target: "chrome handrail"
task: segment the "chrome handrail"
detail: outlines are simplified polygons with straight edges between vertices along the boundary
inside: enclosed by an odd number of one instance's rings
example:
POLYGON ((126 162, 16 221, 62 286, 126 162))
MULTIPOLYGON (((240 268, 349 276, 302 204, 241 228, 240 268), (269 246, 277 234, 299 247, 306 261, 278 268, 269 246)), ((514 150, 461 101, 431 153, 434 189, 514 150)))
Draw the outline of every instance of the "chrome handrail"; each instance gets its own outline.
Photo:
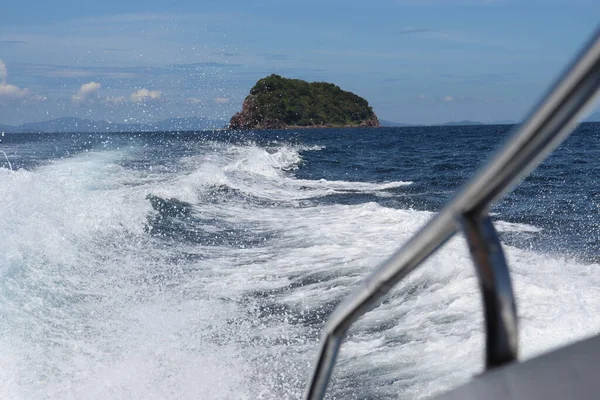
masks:
POLYGON ((589 43, 498 154, 489 161, 454 198, 447 206, 432 219, 400 249, 378 268, 335 309, 325 325, 318 358, 305 393, 305 400, 315 400, 323 398, 344 336, 350 325, 371 308, 396 284, 417 267, 460 229, 464 230, 475 264, 484 300, 487 343, 487 369, 515 360, 517 356, 518 335, 516 311, 510 278, 500 243, 488 215, 488 210, 492 203, 508 191, 533 169, 569 135, 579 116, 592 102, 600 86, 600 29, 597 29, 589 43))

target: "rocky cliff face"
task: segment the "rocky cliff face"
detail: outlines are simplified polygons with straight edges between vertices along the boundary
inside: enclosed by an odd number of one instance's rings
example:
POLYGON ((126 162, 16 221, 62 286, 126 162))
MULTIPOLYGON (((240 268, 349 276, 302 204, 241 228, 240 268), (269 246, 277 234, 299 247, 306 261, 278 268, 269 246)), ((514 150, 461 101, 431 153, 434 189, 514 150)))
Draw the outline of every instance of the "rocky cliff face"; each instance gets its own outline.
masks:
POLYGON ((363 120, 360 124, 359 126, 364 127, 379 127, 380 125, 380 123, 377 116, 374 113, 373 116, 371 118, 363 120))
POLYGON ((277 120, 263 117, 259 109, 255 96, 249 94, 244 101, 242 106, 242 110, 238 112, 231 118, 229 128, 234 129, 248 130, 249 129, 284 129, 287 124, 277 120))
POLYGON ((258 81, 244 101, 241 111, 236 113, 231 119, 229 128, 245 130, 252 129, 320 128, 339 127, 376 127, 380 125, 379 120, 366 100, 352 93, 344 91, 332 84, 322 82, 310 83, 295 79, 287 79, 276 75, 272 75, 258 81))

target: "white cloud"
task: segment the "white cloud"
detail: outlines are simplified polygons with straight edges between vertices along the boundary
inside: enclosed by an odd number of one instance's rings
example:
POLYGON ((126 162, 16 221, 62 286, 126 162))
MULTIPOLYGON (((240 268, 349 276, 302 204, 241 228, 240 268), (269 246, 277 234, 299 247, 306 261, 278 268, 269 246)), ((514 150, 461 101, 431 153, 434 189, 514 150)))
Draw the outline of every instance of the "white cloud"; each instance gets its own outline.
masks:
POLYGON ((80 88, 76 94, 71 97, 74 102, 84 102, 93 98, 97 98, 98 92, 102 84, 93 81, 85 84, 82 84, 80 88))
POLYGON ((136 91, 130 95, 130 100, 133 102, 141 102, 149 100, 155 100, 160 98, 161 96, 161 91, 155 90, 149 90, 145 88, 143 88, 136 91))
POLYGON ((160 99, 162 95, 161 91, 155 90, 150 90, 143 88, 132 93, 128 96, 123 96, 105 97, 101 99, 106 104, 115 106, 130 102, 134 103, 138 103, 160 99))
POLYGON ((217 97, 213 100, 218 104, 225 104, 229 102, 230 100, 229 98, 223 97, 217 97))
POLYGON ((201 104, 203 103, 202 99, 196 98, 190 97, 192 98, 188 98, 187 101, 190 104, 195 104, 193 105, 201 104))
POLYGON ((445 96, 442 100, 443 102, 448 103, 455 101, 453 100, 455 99, 451 96, 445 96))
POLYGON ((22 89, 16 86, 8 84, 0 83, 0 97, 11 99, 22 99, 26 97, 29 93, 29 89, 22 89))
POLYGON ((0 100, 21 100, 26 98, 29 94, 29 90, 26 88, 20 88, 14 85, 8 84, 6 83, 8 75, 8 70, 6 65, 4 61, 0 59, 0 100))

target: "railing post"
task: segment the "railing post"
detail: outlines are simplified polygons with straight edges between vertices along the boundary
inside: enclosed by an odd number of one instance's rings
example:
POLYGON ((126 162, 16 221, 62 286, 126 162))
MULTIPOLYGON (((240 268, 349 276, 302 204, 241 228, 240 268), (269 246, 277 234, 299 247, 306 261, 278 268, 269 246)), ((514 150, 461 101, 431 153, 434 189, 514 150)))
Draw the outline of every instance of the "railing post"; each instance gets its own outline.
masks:
POLYGON ((309 400, 319 400, 324 398, 327 387, 335 365, 336 358, 344 336, 345 331, 330 333, 327 331, 322 340, 322 347, 319 354, 319 358, 315 366, 310 384, 308 385, 304 395, 304 399, 309 400))
POLYGON ((518 332, 516 308, 508 266, 496 231, 488 215, 472 214, 461 216, 460 221, 476 270, 483 298, 486 330, 486 369, 493 368, 516 360, 518 356, 518 332))

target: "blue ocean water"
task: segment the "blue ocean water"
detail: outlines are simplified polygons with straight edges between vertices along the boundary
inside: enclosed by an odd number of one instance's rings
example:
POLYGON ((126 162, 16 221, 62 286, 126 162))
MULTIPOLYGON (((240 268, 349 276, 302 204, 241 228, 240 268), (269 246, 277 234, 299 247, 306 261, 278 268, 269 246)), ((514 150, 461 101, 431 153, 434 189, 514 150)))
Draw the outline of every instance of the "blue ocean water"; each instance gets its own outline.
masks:
MULTIPOLYGON (((0 186, 0 342, 0 397, 10 399, 262 398, 267 399, 300 398, 313 361, 322 325, 335 305, 376 266, 430 219, 509 136, 510 125, 390 128, 302 130, 298 131, 34 134, 3 134, 0 142, 0 186)), ((600 165, 600 123, 580 125, 571 137, 523 183, 491 209, 516 282, 524 357, 594 333, 600 329, 600 215, 600 165)), ((464 381, 481 369, 482 330, 478 289, 463 240, 457 237, 353 328, 343 349, 331 390, 331 398, 424 398, 464 381)))

